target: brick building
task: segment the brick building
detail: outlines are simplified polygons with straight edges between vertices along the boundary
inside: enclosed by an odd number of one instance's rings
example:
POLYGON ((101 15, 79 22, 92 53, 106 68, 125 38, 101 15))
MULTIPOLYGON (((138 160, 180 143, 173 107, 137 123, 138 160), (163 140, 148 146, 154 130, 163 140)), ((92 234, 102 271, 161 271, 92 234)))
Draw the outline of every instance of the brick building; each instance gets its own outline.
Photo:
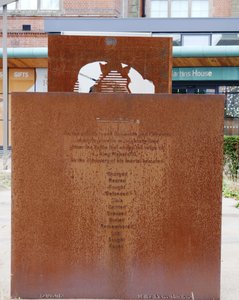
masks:
MULTIPOLYGON (((57 16, 76 17, 105 17, 109 18, 132 17, 197 17, 234 17, 239 15, 239 5, 237 0, 83 0, 79 1, 71 0, 19 0, 18 2, 8 5, 9 18, 8 25, 9 36, 8 41, 8 47, 47 47, 47 36, 44 32, 44 17, 57 16)), ((1 37, 2 21, 0 18, 0 35, 1 37)), ((0 40, 0 48, 1 46, 1 39, 0 40)))
POLYGON ((146 16, 151 17, 229 17, 233 15, 232 9, 234 8, 236 1, 232 0, 146 0, 146 16))
MULTIPOLYGON (((79 1, 71 0, 55 0, 51 1, 43 0, 19 0, 18 2, 8 5, 8 12, 9 16, 8 21, 8 47, 47 47, 47 36, 44 32, 44 17, 59 16, 64 16, 71 17, 75 16, 80 17, 102 17, 117 18, 122 16, 123 5, 121 0, 83 0, 79 1)), ((0 19, 0 30, 2 32, 2 20, 0 19)), ((2 38, 0 41, 0 47, 2 47, 2 38)), ((3 34, 0 32, 0 36, 3 34)))

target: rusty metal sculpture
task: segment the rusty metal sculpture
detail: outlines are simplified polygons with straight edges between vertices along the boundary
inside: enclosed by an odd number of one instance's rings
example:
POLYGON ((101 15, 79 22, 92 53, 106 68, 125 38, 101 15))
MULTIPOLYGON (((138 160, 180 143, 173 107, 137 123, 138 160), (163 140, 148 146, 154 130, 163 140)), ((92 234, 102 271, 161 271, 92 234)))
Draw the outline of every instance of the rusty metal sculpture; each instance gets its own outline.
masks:
POLYGON ((49 36, 49 64, 48 68, 49 76, 49 91, 55 91, 70 92, 74 91, 81 92, 90 92, 84 87, 94 83, 91 79, 95 79, 97 83, 92 90, 99 92, 110 92, 147 93, 170 93, 172 84, 172 40, 169 38, 161 38, 113 37, 59 36, 49 36), (81 83, 84 76, 92 81, 81 83), (88 68, 89 73, 85 74, 84 70, 88 68), (121 84, 117 81, 121 77, 121 84), (138 81, 138 87, 135 85, 138 81), (130 82, 132 87, 129 87, 130 82), (110 78, 111 84, 109 83, 110 78))

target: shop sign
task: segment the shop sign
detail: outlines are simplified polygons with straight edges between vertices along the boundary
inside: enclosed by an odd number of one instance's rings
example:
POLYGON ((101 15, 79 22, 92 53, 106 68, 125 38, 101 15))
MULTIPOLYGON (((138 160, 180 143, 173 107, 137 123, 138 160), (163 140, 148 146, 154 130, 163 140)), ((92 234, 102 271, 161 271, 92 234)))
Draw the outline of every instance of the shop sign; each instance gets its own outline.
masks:
POLYGON ((10 69, 9 72, 9 91, 12 92, 32 92, 34 91, 35 81, 35 70, 33 69, 10 69))
POLYGON ((173 68, 173 81, 198 81, 203 80, 201 81, 214 80, 212 81, 219 80, 223 81, 228 80, 239 80, 239 67, 198 67, 196 68, 173 68))

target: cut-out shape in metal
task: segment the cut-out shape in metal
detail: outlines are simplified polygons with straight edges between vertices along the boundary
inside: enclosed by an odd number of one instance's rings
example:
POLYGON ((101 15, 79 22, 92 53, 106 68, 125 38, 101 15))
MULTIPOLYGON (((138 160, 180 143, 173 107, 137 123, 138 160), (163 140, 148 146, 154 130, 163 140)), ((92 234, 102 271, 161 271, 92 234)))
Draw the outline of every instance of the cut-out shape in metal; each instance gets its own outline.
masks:
POLYGON ((133 93, 137 93, 150 94, 155 93, 155 89, 154 85, 150 80, 144 79, 142 75, 132 67, 126 64, 121 63, 117 65, 112 66, 108 63, 104 61, 96 61, 83 66, 80 70, 78 74, 78 78, 75 84, 74 88, 74 92, 84 93, 95 92, 101 92, 108 93, 112 92, 133 93))

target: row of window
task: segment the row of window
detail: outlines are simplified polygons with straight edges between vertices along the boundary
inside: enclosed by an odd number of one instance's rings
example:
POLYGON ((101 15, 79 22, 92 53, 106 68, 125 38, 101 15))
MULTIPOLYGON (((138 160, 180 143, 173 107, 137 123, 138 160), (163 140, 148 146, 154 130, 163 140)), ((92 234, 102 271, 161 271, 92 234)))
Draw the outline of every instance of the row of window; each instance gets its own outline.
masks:
POLYGON ((20 0, 16 3, 17 2, 13 3, 7 5, 8 10, 50 10, 59 10, 60 8, 60 0, 20 0))
MULTIPOLYGON (((209 17, 209 0, 151 0, 150 15, 152 17, 209 17)), ((16 3, 12 3, 8 5, 8 10, 60 10, 60 0, 20 0, 16 3)))
POLYGON ((169 37, 173 38, 173 45, 176 46, 218 46, 235 45, 233 46, 239 45, 239 34, 237 33, 230 33, 204 34, 183 34, 185 33, 179 34, 175 33, 175 34, 154 33, 153 36, 164 37, 169 37))
POLYGON ((209 0, 151 0, 150 15, 152 17, 162 18, 173 17, 177 18, 180 17, 209 17, 209 0))

